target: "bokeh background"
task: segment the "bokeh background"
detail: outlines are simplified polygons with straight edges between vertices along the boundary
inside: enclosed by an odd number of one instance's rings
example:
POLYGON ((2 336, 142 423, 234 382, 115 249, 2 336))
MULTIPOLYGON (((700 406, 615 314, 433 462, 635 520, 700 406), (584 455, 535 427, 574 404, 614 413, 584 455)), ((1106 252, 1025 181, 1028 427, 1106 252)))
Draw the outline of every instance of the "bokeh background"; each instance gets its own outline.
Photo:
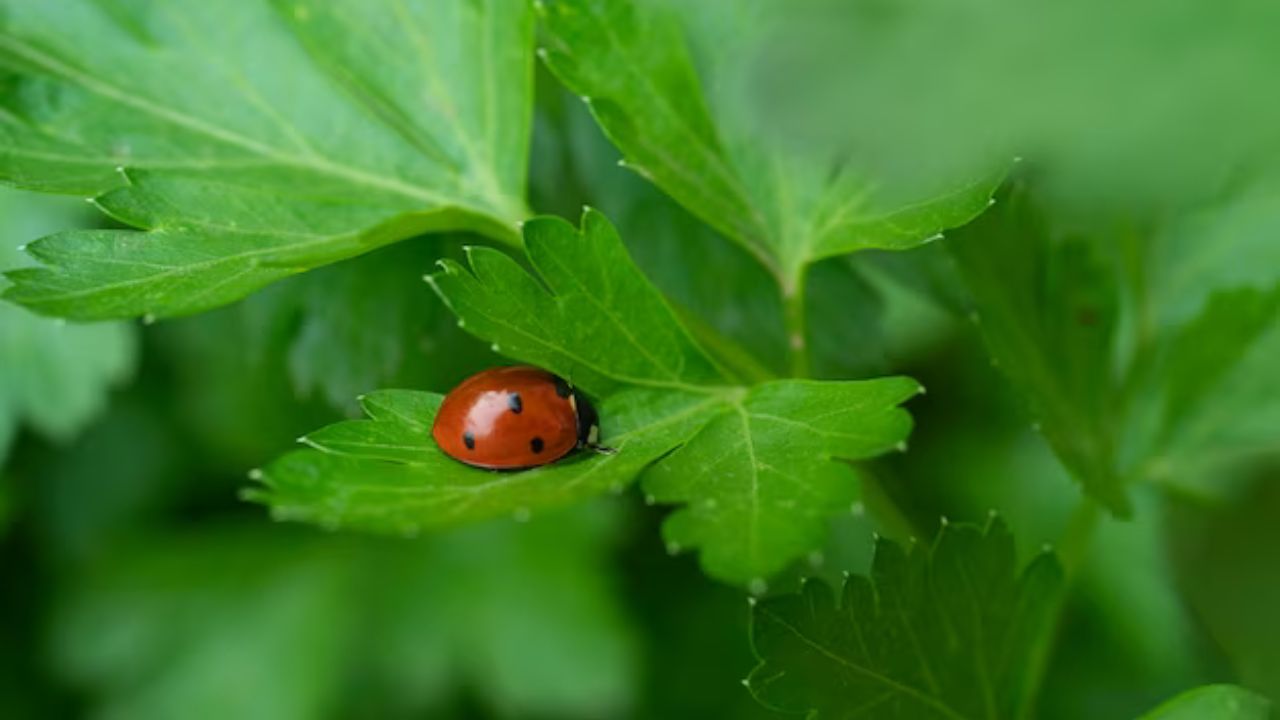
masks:
MULTIPOLYGON (((506 520, 427 537, 375 539, 274 522, 266 509, 239 500, 247 475, 312 428, 353 413, 356 394, 390 385, 444 391, 469 373, 502 360, 460 330, 419 276, 439 257, 458 255, 466 237, 407 242, 276 284, 236 305, 191 318, 154 323, 69 324, 0 304, 0 718, 763 718, 739 680, 752 668, 744 593, 705 578, 691 556, 668 557, 656 529, 664 513, 632 492, 526 522, 506 520)), ((1226 277, 1269 287, 1280 281, 1280 7, 1249 0, 1031 3, 1008 0, 800 0, 764 6, 772 21, 752 24, 758 42, 696 46, 699 67, 730 68, 708 92, 717 103, 741 105, 754 133, 804 153, 838 147, 891 186, 918 187, 1002 154, 1027 157, 1052 216, 1064 226, 1093 228, 1125 220, 1158 228, 1170 253, 1200 254, 1226 277)), ((817 375, 836 378, 904 371, 931 391, 910 406, 918 424, 909 452, 865 467, 866 509, 834 521, 828 545, 774 586, 785 590, 799 576, 866 571, 874 532, 929 537, 942 517, 979 521, 994 507, 1009 520, 1024 554, 1067 536, 1080 493, 985 350, 968 316, 964 289, 938 243, 904 254, 867 253, 814 267, 815 310, 817 375)), ((1136 486, 1134 520, 1104 518, 1080 558, 1039 706, 1041 718, 1131 718, 1183 689, 1210 682, 1238 682, 1280 699, 1280 421, 1272 447, 1197 484, 1136 486)), ((774 367, 786 366, 778 302, 754 261, 616 162, 617 156, 578 100, 540 73, 531 171, 533 208, 574 218, 586 202, 613 218, 641 267, 679 306, 741 341, 774 367)), ((56 230, 105 224, 82 200, 0 191, 0 268, 23 265, 19 245, 56 230)), ((737 33, 717 2, 686 9, 687 21, 737 33)), ((1280 372, 1263 363, 1260 380, 1275 390, 1280 372)), ((1168 299, 1173 315, 1202 291, 1168 299)))

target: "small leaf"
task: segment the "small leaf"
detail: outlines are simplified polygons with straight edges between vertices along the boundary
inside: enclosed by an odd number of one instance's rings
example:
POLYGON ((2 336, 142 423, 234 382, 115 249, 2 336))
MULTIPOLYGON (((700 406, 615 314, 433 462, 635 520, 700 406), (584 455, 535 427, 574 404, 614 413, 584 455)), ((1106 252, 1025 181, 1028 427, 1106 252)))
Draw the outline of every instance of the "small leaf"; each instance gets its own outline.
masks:
POLYGON ((1040 554, 1019 574, 1011 535, 1000 521, 994 521, 984 530, 968 526, 945 526, 931 549, 914 545, 908 551, 886 539, 878 541, 870 577, 849 576, 838 603, 825 583, 810 580, 799 592, 758 602, 752 612, 752 641, 760 661, 747 683, 754 696, 768 707, 818 718, 989 719, 1017 718, 1026 706, 1039 646, 1046 638, 1063 584, 1062 571, 1052 554, 1040 554))
POLYGON ((546 466, 519 472, 497 473, 468 467, 442 454, 429 433, 441 396, 411 391, 380 391, 363 399, 368 420, 347 421, 315 432, 305 439, 313 448, 281 457, 262 472, 266 487, 251 494, 271 505, 279 517, 385 532, 401 532, 501 515, 523 519, 532 513, 608 490, 619 491, 656 462, 645 488, 658 500, 688 504, 668 520, 666 535, 675 547, 703 550, 703 566, 715 576, 742 584, 775 572, 821 543, 829 515, 845 510, 858 493, 854 475, 839 460, 867 458, 898 446, 910 431, 910 416, 896 406, 919 390, 907 377, 843 382, 777 381, 745 387, 701 350, 659 294, 631 262, 616 232, 601 213, 586 211, 580 230, 556 218, 537 218, 525 224, 525 244, 534 275, 496 249, 474 248, 467 268, 448 260, 431 279, 465 328, 510 357, 536 364, 570 380, 596 397, 601 423, 601 442, 618 451, 608 455, 580 453, 546 466))
POLYGON ((847 510, 860 495, 852 468, 832 459, 857 460, 892 450, 910 431, 911 419, 897 404, 917 394, 919 385, 908 377, 860 382, 776 381, 755 386, 728 412, 721 413, 685 445, 657 463, 643 478, 643 490, 661 502, 686 504, 669 518, 662 531, 668 545, 703 548, 702 563, 716 575, 731 578, 754 578, 771 573, 824 542, 827 518, 847 510))
POLYGON ((819 259, 867 248, 902 249, 917 246, 947 228, 965 223, 985 209, 999 178, 992 175, 910 198, 886 194, 844 157, 807 157, 774 141, 751 124, 751 114, 729 99, 709 96, 703 88, 726 89, 749 85, 755 44, 766 43, 767 20, 735 6, 690 6, 610 0, 550 0, 539 5, 550 39, 543 58, 562 83, 587 100, 598 123, 624 156, 624 162, 720 232, 746 248, 786 286, 794 286, 806 265, 819 259), (692 46, 709 45, 717 62, 695 66, 686 38, 692 46), (714 21, 693 22, 690 15, 718 11, 714 21))
POLYGON ((514 223, 522 218, 532 87, 532 16, 523 0, 498 0, 481 6, 461 0, 373 5, 357 2, 231 0, 216 7, 196 2, 114 4, 108 9, 87 0, 5 1, 0 59, 9 91, 0 113, 0 176, 21 187, 94 196, 105 213, 151 232, 87 231, 54 235, 29 246, 43 267, 15 271, 5 296, 42 313, 80 319, 193 313, 233 301, 275 280, 422 233, 463 229, 515 244, 514 223))
MULTIPOLYGON (((37 316, 24 309, 0 301, 0 466, 4 461, 9 444, 20 425, 25 424, 55 440, 67 440, 105 407, 110 389, 128 379, 137 360, 133 329, 120 324, 75 325, 37 316)), ((28 238, 56 227, 82 223, 82 217, 63 200, 37 197, 5 189, 0 192, 0 238, 28 238)), ((8 239, 0 239, 0 266, 11 266, 22 259, 8 239)))
POLYGON ((1262 696, 1240 687, 1231 685, 1210 685, 1184 692, 1143 716, 1138 720, 1267 720, 1270 716, 1271 703, 1262 696))

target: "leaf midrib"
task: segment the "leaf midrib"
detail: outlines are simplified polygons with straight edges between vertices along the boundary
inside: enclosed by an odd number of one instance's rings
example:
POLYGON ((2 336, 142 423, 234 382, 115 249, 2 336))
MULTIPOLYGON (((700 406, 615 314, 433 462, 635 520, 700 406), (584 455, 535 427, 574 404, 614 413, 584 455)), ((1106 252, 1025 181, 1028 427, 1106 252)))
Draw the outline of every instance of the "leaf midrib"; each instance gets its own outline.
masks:
POLYGON ((67 82, 119 104, 128 106, 164 121, 190 130, 226 144, 242 148, 281 165, 301 168, 352 182, 356 186, 379 188, 412 200, 440 206, 454 205, 505 219, 512 204, 495 198, 486 198, 487 202, 478 203, 468 198, 436 192, 392 178, 375 174, 321 155, 293 156, 277 152, 270 146, 236 132, 215 125, 140 97, 134 96, 119 87, 6 34, 0 36, 0 47, 24 58, 34 65, 67 82))

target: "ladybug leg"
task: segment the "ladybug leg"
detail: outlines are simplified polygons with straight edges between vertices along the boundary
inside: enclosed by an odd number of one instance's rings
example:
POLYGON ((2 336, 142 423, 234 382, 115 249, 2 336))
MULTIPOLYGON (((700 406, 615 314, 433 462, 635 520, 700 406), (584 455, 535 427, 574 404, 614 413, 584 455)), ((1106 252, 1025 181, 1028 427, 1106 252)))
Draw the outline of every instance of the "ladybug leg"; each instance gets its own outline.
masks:
POLYGON ((619 451, 615 448, 607 447, 593 443, 589 443, 584 447, 602 455, 616 455, 619 451))

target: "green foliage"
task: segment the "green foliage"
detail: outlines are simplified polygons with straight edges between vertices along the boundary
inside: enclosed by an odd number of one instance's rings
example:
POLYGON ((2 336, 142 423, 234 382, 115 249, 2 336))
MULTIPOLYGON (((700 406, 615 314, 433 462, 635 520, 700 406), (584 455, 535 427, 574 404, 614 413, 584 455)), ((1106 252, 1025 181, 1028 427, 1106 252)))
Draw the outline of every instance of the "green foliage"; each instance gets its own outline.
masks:
MULTIPOLYGON (((19 427, 26 424, 53 440, 66 441, 105 407, 108 389, 129 377, 136 361, 132 329, 121 325, 74 325, 40 317, 12 305, 0 304, 0 466, 19 427)), ((21 262, 21 255, 14 249, 18 238, 30 238, 60 226, 79 225, 84 219, 64 202, 5 191, 0 197, 0 231, 7 236, 0 244, 0 267, 10 267, 21 262)))
POLYGON ((1140 720, 1266 720, 1270 715, 1270 703, 1263 697, 1239 687, 1228 685, 1215 685, 1198 688, 1185 692, 1143 716, 1140 720))
POLYGON ((851 469, 831 460, 865 458, 899 446, 910 430, 910 418, 896 406, 919 391, 918 384, 906 378, 836 382, 787 380, 741 386, 695 343, 665 302, 629 260, 617 234, 601 214, 587 210, 580 231, 557 219, 535 219, 525 225, 525 243, 535 276, 495 249, 472 248, 469 269, 447 260, 432 281, 464 327, 506 355, 547 368, 599 397, 603 442, 619 451, 615 454, 584 456, 527 471, 500 474, 468 467, 443 455, 429 433, 441 396, 428 393, 386 390, 363 398, 370 419, 338 423, 304 438, 315 450, 290 453, 261 472, 268 489, 252 494, 272 505, 278 517, 412 535, 425 527, 499 515, 522 516, 610 489, 618 491, 648 467, 643 486, 654 499, 688 506, 670 517, 664 531, 671 549, 701 548, 703 565, 715 576, 742 583, 769 575, 820 544, 828 516, 848 508, 858 494, 851 469))
POLYGON ((482 527, 425 542, 396 544, 345 541, 228 526, 193 537, 175 536, 147 547, 147 537, 110 557, 110 563, 75 590, 71 601, 57 611, 53 655, 61 671, 100 700, 103 717, 314 718, 353 708, 383 716, 439 712, 450 705, 455 684, 476 687, 492 709, 518 708, 556 717, 596 717, 618 711, 632 702, 633 638, 605 585, 590 577, 606 538, 601 520, 581 513, 527 526, 482 527), (368 696, 351 697, 351 687, 363 687, 368 696))
POLYGON ((820 718, 1022 718, 1036 680, 1037 667, 1063 584, 1062 571, 1053 555, 1041 554, 1019 574, 1011 536, 1001 521, 991 520, 986 528, 945 525, 933 546, 906 549, 888 540, 879 541, 870 577, 848 576, 838 605, 829 587, 820 581, 807 582, 799 594, 779 596, 755 604, 751 635, 760 663, 748 680, 748 687, 761 702, 780 710, 809 713, 820 718))
MULTIPOLYGON (((1223 462, 1275 451, 1273 426, 1280 401, 1266 365, 1280 336, 1280 276, 1270 269, 1243 286, 1234 269, 1218 264, 1215 254, 1185 256, 1180 233, 1192 220, 1177 217, 1163 228, 1108 225, 1077 230, 1057 217, 1020 182, 1003 195, 999 207, 957 233, 949 244, 975 308, 972 318, 979 326, 993 360, 1026 398, 1035 421, 1061 459, 1094 498, 1122 516, 1131 510, 1124 485, 1139 480, 1202 482, 1223 462)), ((1272 250, 1246 247, 1253 238, 1237 235, 1220 238, 1214 252, 1229 253, 1235 246, 1264 263, 1272 250)))
POLYGON ((0 195, 0 270, 0 399, 0 717, 765 718, 780 710, 822 718, 1264 718, 1280 690, 1275 549, 1280 413, 1280 214, 1276 210, 1280 104, 1266 91, 1278 11, 1248 1, 1222 13, 1194 0, 1027 8, 1001 0, 959 10, 945 1, 359 0, 0 0, 0 183, 88 199, 99 220, 21 193, 0 195), (545 366, 592 396, 611 455, 583 451, 525 472, 483 472, 442 455, 430 432, 445 391, 471 373, 509 361, 545 366), (143 316, 142 326, 65 324, 32 313, 77 320, 143 316), (1006 157, 1028 157, 989 209, 1006 157))
POLYGON ((723 234, 739 243, 776 275, 788 293, 796 292, 805 267, 814 260, 868 248, 907 248, 922 244, 942 230, 966 222, 983 209, 996 181, 986 178, 925 197, 887 199, 858 168, 838 157, 797 157, 783 148, 762 146, 736 97, 707 96, 702 88, 734 88, 751 66, 751 55, 765 28, 757 2, 743 8, 717 5, 686 10, 685 17, 708 11, 714 18, 682 23, 674 8, 654 3, 553 0, 539 5, 551 39, 542 56, 564 84, 585 98, 599 124, 624 154, 624 162, 723 234), (685 40, 685 32, 703 33, 692 41, 714 46, 704 67, 697 67, 685 40))
POLYGON ((514 244, 512 224, 522 219, 532 84, 532 17, 522 0, 486 4, 403 2, 386 13, 361 3, 236 1, 214 7, 195 2, 101 6, 87 0, 62 0, 47 3, 5 2, 0 64, 6 89, 0 121, 0 176, 25 188, 88 195, 108 215, 149 231, 75 230, 32 243, 27 251, 44 265, 12 272, 7 297, 39 312, 77 319, 186 314, 225 304, 281 278, 422 233, 469 229, 514 244))

